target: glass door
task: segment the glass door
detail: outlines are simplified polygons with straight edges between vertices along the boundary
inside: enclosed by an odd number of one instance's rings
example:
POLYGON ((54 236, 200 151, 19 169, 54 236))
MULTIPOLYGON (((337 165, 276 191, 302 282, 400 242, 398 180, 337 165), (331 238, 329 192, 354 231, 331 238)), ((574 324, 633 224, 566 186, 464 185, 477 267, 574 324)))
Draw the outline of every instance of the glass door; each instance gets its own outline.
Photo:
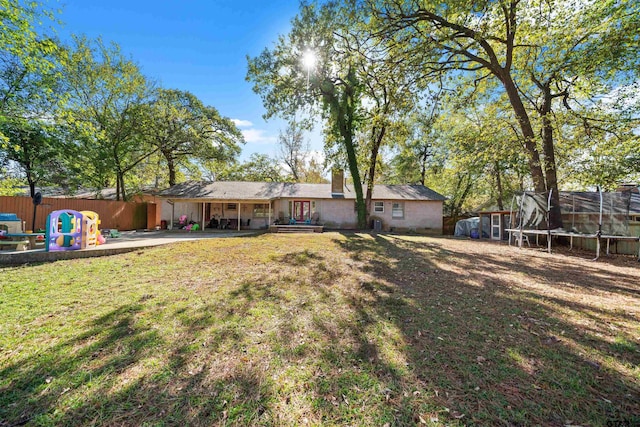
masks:
POLYGON ((501 215, 499 214, 491 214, 491 239, 494 240, 501 240, 502 238, 501 215))
POLYGON ((310 218, 310 211, 311 205, 310 201, 293 201, 293 217, 296 221, 303 222, 310 218))

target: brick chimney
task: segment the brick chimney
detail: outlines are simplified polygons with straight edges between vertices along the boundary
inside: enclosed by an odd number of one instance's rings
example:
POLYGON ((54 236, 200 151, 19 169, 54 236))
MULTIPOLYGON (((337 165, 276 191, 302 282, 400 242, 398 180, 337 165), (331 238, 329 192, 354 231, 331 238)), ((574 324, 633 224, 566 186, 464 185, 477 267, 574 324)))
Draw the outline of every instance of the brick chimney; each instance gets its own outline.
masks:
POLYGON ((332 169, 331 191, 332 195, 344 195, 344 169, 332 169))

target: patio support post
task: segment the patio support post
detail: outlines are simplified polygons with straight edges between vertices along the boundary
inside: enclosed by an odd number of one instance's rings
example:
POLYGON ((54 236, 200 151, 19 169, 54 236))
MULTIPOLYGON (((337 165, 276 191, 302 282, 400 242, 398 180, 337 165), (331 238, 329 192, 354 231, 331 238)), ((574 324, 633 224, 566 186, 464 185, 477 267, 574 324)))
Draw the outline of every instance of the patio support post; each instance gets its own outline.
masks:
POLYGON ((271 205, 271 200, 269 200, 268 207, 268 220, 267 229, 269 229, 271 224, 271 209, 272 203, 271 205))
POLYGON ((175 210, 175 204, 173 201, 169 201, 171 205, 172 209, 171 210, 170 227, 170 229, 173 229, 173 222, 175 210))
POLYGON ((202 205, 202 213, 201 217, 202 221, 201 226, 201 230, 204 231, 205 227, 205 202, 203 202, 202 205))
POLYGON ((550 255, 552 251, 551 248, 551 237, 550 220, 551 202, 553 189, 552 188, 549 192, 547 208, 546 216, 547 220, 547 226, 548 248, 548 252, 550 255))
POLYGON ((239 201, 238 205, 237 224, 237 230, 240 231, 241 229, 241 209, 242 205, 239 201))
MULTIPOLYGON (((518 246, 521 250, 522 247, 523 235, 523 224, 524 220, 522 215, 525 197, 526 197, 526 192, 523 192, 522 197, 520 204, 519 211, 519 231, 518 246)), ((537 234, 536 237, 537 239, 537 234)))

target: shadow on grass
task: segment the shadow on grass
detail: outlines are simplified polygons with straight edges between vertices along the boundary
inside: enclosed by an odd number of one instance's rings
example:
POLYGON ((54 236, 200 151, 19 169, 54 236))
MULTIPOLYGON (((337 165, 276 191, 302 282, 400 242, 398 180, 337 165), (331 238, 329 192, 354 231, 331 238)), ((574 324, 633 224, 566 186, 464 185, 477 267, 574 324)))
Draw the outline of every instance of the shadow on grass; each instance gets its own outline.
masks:
MULTIPOLYGON (((385 290, 369 286, 367 290, 377 295, 367 306, 367 310, 392 318, 409 344, 406 352, 412 372, 424 385, 424 389, 439 393, 434 399, 460 416, 465 413, 465 423, 524 425, 532 424, 557 425, 572 423, 602 425, 612 422, 632 425, 640 423, 640 389, 637 376, 640 353, 633 336, 625 335, 615 343, 604 340, 611 318, 638 322, 635 315, 622 312, 615 307, 605 308, 530 291, 510 282, 508 273, 520 272, 532 281, 557 286, 638 297, 637 280, 623 274, 607 275, 598 264, 585 268, 583 264, 573 266, 571 261, 536 267, 489 254, 481 257, 443 249, 434 238, 427 243, 386 236, 367 238, 354 234, 345 234, 345 240, 336 241, 356 260, 365 262, 363 267, 387 285, 385 290), (570 320, 574 316, 558 313, 558 307, 591 320, 596 326, 588 327, 570 320), (474 272, 472 277, 439 267, 444 264, 455 264, 463 271, 474 272), (576 275, 566 280, 566 270, 576 268, 576 275), (564 272, 565 281, 561 284, 554 278, 564 272), (609 362, 605 367, 594 355, 609 362), (504 277, 494 273, 504 271, 504 277)), ((360 310, 363 302, 351 302, 360 310)))
POLYGON ((60 416, 49 412, 58 402, 65 399, 64 395, 72 389, 80 389, 88 386, 97 379, 106 378, 123 371, 138 361, 147 351, 151 351, 159 342, 159 336, 152 330, 139 329, 135 326, 134 315, 141 310, 141 305, 127 305, 118 308, 92 322, 89 329, 72 340, 51 347, 0 371, 0 378, 12 378, 0 388, 0 420, 10 419, 12 422, 0 422, 0 425, 18 425, 30 422, 37 424, 55 424, 60 416), (25 402, 29 402, 23 413, 15 413, 12 408, 20 406, 25 402), (73 376, 67 376, 71 371, 73 376))
MULTIPOLYGON (((118 308, 93 321, 88 329, 73 339, 54 346, 0 370, 0 378, 11 378, 0 386, 0 426, 39 425, 140 425, 145 423, 167 425, 209 425, 217 423, 250 424, 265 411, 269 399, 267 382, 260 371, 238 360, 223 366, 227 370, 212 380, 208 372, 221 367, 210 361, 194 365, 193 355, 204 348, 201 344, 182 339, 173 344, 172 352, 163 363, 159 361, 148 371, 143 368, 154 361, 154 353, 163 349, 164 343, 155 331, 136 327, 135 316, 141 312, 143 305, 127 305, 118 308), (240 406, 231 404, 240 396, 242 401, 240 406), (145 375, 137 374, 144 369, 145 375)), ((229 331, 219 330, 217 336, 209 336, 206 350, 214 351, 226 342, 236 343, 242 336, 229 331)), ((202 325, 192 321, 186 328, 188 338, 193 339, 202 325)), ((208 310, 192 311, 198 322, 210 315, 208 310)))
MULTIPOLYGON (((0 426, 21 425, 411 425, 426 423, 493 425, 541 425, 638 423, 640 392, 637 375, 638 347, 633 336, 620 332, 618 341, 607 340, 612 319, 638 322, 633 314, 564 297, 562 293, 543 294, 512 281, 515 270, 529 281, 569 292, 581 289, 637 298, 637 290, 626 275, 611 275, 596 264, 582 268, 584 273, 561 281, 555 279, 563 269, 575 267, 570 260, 541 267, 501 257, 489 251, 481 257, 461 252, 443 239, 408 239, 386 235, 346 233, 323 247, 286 247, 273 255, 267 270, 255 261, 256 274, 242 275, 225 288, 217 275, 192 287, 176 301, 161 301, 149 293, 90 322, 72 338, 0 369, 0 426), (589 323, 576 323, 576 315, 589 323)), ((293 239, 264 236, 275 249, 293 239)), ((232 259, 249 257, 243 252, 232 259)), ((196 261, 206 266, 206 257, 196 261)))

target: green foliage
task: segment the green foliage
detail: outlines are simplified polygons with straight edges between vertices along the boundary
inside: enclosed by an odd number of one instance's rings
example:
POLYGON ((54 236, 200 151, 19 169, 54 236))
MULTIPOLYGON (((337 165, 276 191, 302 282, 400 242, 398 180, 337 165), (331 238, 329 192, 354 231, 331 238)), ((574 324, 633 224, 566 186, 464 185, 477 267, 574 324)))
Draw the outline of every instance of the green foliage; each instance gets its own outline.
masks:
POLYGON ((158 89, 153 99, 147 107, 145 119, 144 134, 162 155, 169 173, 168 185, 176 185, 176 170, 181 166, 188 170, 191 163, 195 161, 232 161, 240 152, 239 143, 244 142, 242 135, 235 125, 230 119, 222 117, 214 107, 205 106, 200 100, 191 93, 175 90, 158 89))
MULTIPOLYGON (((563 123, 557 120, 562 110, 568 110, 586 126, 593 127, 601 124, 595 100, 612 96, 611 89, 637 80, 639 67, 637 30, 640 22, 640 6, 636 1, 604 2, 541 1, 535 0, 522 1, 510 0, 495 2, 486 1, 444 2, 437 1, 399 2, 381 0, 364 2, 369 8, 372 26, 393 57, 398 61, 406 61, 413 66, 413 73, 425 82, 437 77, 438 81, 453 85, 451 90, 460 94, 479 93, 485 95, 484 105, 501 101, 503 93, 511 108, 510 119, 517 124, 519 137, 512 147, 526 153, 532 185, 538 190, 553 189, 557 195, 558 183, 558 164, 555 155, 564 150, 558 147, 558 135, 571 120, 563 123)), ((612 134, 603 133, 603 140, 613 140, 612 134)), ((573 143, 589 144, 585 139, 573 143)), ((624 141, 630 141, 628 130, 624 141)))
POLYGON ((373 67, 364 67, 366 60, 360 39, 350 33, 360 24, 350 4, 325 3, 321 4, 303 4, 298 15, 292 21, 292 29, 288 35, 280 37, 273 50, 266 50, 258 57, 249 59, 248 79, 254 83, 254 91, 260 95, 267 110, 266 118, 277 114, 291 119, 299 109, 304 108, 311 114, 321 114, 325 120, 326 143, 331 144, 328 148, 335 154, 328 156, 336 166, 347 164, 353 181, 356 194, 359 227, 364 228, 366 224, 366 209, 362 186, 359 158, 369 150, 372 160, 371 164, 376 164, 378 150, 384 135, 384 115, 380 116, 381 110, 385 108, 385 101, 370 95, 380 108, 368 110, 365 106, 369 94, 366 89, 377 90, 377 85, 367 86, 367 73, 373 73, 373 67), (371 123, 374 129, 370 134, 373 144, 359 144, 358 132, 367 133, 366 123, 371 123), (316 62, 305 70, 302 59, 309 50, 316 56, 316 62), (366 117, 375 117, 379 116, 376 120, 367 122, 366 117))
POLYGON ((39 21, 45 19, 53 19, 53 14, 37 2, 22 2, 15 0, 0 0, 0 114, 23 117, 26 110, 32 114, 40 112, 34 107, 44 100, 48 101, 53 93, 52 89, 45 90, 59 75, 55 73, 57 66, 57 59, 58 47, 55 41, 36 32, 36 26, 39 21))
POLYGON ((0 171, 0 196, 16 196, 24 193, 21 187, 25 184, 23 180, 10 175, 2 168, 0 171))
POLYGON ((100 39, 92 42, 85 38, 75 38, 75 44, 68 52, 66 60, 66 82, 70 97, 63 118, 72 130, 75 138, 79 160, 84 166, 85 177, 98 189, 115 181, 118 199, 126 199, 126 175, 158 149, 145 139, 140 126, 144 119, 145 105, 152 93, 151 86, 136 64, 124 56, 117 45, 106 46, 100 39))
POLYGON ((211 180, 232 181, 248 181, 259 182, 263 181, 272 182, 282 182, 286 180, 278 161, 264 154, 253 153, 249 160, 241 163, 235 162, 231 163, 224 161, 217 160, 207 161, 204 163, 208 173, 207 178, 211 180))
POLYGON ((41 122, 33 120, 15 119, 5 119, 0 119, 0 131, 4 136, 0 141, 0 159, 2 163, 13 162, 19 167, 30 188, 30 196, 35 195, 35 186, 42 182, 52 182, 51 178, 59 166, 59 162, 57 154, 61 144, 55 133, 55 128, 45 125, 41 122))
POLYGON ((281 160, 288 169, 292 181, 296 182, 300 182, 303 176, 307 156, 309 149, 308 141, 305 141, 303 128, 294 121, 292 121, 285 130, 279 132, 278 140, 279 152, 278 159, 281 160))

